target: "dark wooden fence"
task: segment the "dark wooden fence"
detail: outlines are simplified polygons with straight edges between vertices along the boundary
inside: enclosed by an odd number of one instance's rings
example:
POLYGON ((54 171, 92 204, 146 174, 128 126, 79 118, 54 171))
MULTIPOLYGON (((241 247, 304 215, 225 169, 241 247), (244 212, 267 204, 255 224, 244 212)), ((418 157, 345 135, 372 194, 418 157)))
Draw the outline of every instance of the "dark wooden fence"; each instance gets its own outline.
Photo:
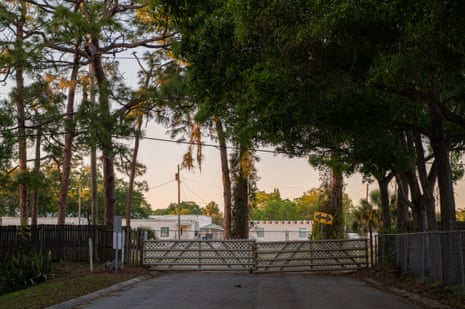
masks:
MULTIPOLYGON (((54 261, 78 262, 89 262, 89 254, 90 250, 89 243, 90 238, 92 245, 93 259, 96 263, 101 262, 112 261, 115 256, 115 252, 113 248, 113 230, 100 225, 33 225, 31 226, 0 226, 0 262, 21 251, 25 252, 36 251, 50 252, 51 256, 54 261)), ((124 246, 124 258, 125 264, 134 265, 141 265, 142 261, 143 231, 123 228, 125 237, 123 242, 124 246)))

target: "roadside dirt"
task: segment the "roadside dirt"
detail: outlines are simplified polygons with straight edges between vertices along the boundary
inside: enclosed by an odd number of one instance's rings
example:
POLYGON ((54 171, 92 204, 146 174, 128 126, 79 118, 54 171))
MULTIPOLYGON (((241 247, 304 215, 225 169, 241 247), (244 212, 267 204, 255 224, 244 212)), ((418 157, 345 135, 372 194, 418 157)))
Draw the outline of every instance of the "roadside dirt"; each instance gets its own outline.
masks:
POLYGON ((398 270, 392 268, 374 267, 352 273, 352 276, 366 281, 382 289, 388 289, 395 293, 414 301, 428 308, 455 308, 460 309, 465 308, 465 290, 458 288, 452 288, 444 287, 440 285, 421 281, 413 278, 402 276, 398 270))

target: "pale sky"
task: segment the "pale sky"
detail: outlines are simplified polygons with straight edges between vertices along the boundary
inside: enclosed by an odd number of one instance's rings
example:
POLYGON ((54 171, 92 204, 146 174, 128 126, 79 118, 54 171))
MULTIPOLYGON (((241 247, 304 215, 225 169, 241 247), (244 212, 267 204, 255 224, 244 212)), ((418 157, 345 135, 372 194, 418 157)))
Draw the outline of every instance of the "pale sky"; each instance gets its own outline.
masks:
MULTIPOLYGON (((171 203, 176 203, 178 194, 175 176, 177 165, 181 164, 183 155, 187 149, 188 145, 145 139, 141 142, 139 161, 147 165, 147 174, 139 178, 148 181, 150 189, 145 195, 153 209, 165 208, 171 203)), ((310 189, 320 187, 319 173, 312 168, 305 158, 290 158, 265 152, 259 152, 260 161, 256 165, 259 180, 257 186, 260 191, 272 192, 277 187, 283 199, 287 198, 291 200, 300 196, 310 189)), ((214 200, 223 210, 223 194, 220 164, 219 149, 212 147, 203 147, 204 158, 201 171, 197 168, 190 171, 181 169, 181 201, 193 201, 202 207, 214 200)), ((359 204, 360 199, 365 198, 367 185, 362 183, 361 174, 356 174, 348 178, 344 178, 345 190, 355 206, 359 204)), ((170 139, 162 127, 152 122, 147 126, 145 136, 149 138, 170 139)), ((455 192, 457 208, 465 208, 465 181, 461 180, 456 187, 455 192)), ((377 183, 375 182, 369 186, 369 191, 378 189, 377 183)), ((208 145, 213 143, 207 140, 208 145)))
MULTIPOLYGON (((183 155, 187 149, 187 145, 147 139, 142 140, 140 151, 139 160, 147 166, 147 174, 140 178, 149 182, 150 191, 145 196, 154 209, 165 208, 171 203, 177 203, 177 184, 175 180, 175 174, 177 170, 177 165, 181 164, 183 155)), ((288 158, 283 155, 276 155, 265 152, 259 152, 260 161, 256 165, 259 180, 257 186, 260 191, 272 192, 277 187, 283 199, 288 198, 292 200, 301 196, 306 191, 320 186, 319 173, 312 168, 304 158, 288 158)), ((202 207, 213 200, 223 208, 223 194, 219 150, 213 147, 203 147, 204 158, 201 171, 197 168, 190 171, 181 168, 181 201, 193 201, 202 207)), ((356 175, 346 180, 346 191, 356 205, 360 199, 365 197, 366 187, 362 182, 360 175, 356 175)), ((152 138, 168 139, 165 129, 151 122, 144 136, 152 138)))

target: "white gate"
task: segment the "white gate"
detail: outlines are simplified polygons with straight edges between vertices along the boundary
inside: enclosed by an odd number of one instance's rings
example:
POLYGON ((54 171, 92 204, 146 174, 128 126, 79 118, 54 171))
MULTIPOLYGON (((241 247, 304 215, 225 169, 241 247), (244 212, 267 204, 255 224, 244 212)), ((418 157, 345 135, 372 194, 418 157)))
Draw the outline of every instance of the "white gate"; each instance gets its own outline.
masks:
POLYGON ((354 239, 352 240, 332 240, 310 241, 274 242, 263 242, 257 243, 256 255, 257 255, 255 272, 274 272, 283 271, 287 272, 294 271, 336 271, 362 269, 368 267, 367 239, 354 239))
POLYGON ((252 270, 255 266, 255 241, 241 240, 216 241, 208 240, 172 240, 168 241, 148 240, 144 242, 143 264, 154 268, 158 270, 190 270, 194 269, 201 270, 252 270))
POLYGON ((225 240, 221 241, 199 240, 171 240, 167 241, 149 240, 144 242, 143 264, 158 270, 244 270, 260 272, 321 271, 335 271, 360 269, 368 267, 368 239, 353 239, 348 240, 296 241, 272 242, 256 242, 252 240, 225 240))

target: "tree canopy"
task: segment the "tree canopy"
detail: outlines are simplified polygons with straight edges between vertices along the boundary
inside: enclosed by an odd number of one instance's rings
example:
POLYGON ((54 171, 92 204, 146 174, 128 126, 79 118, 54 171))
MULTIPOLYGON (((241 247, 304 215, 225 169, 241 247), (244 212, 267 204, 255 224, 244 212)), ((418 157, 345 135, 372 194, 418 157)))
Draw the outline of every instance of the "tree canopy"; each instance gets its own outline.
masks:
POLYGON ((436 229, 432 188, 437 184, 440 194, 441 225, 443 229, 456 229, 450 151, 461 151, 464 139, 463 120, 464 39, 458 35, 465 19, 461 14, 462 5, 457 2, 415 1, 379 1, 367 0, 359 2, 316 1, 250 1, 242 0, 220 1, 210 0, 204 8, 192 3, 172 3, 181 35, 179 53, 190 65, 187 72, 203 117, 226 110, 230 136, 245 136, 255 144, 272 144, 292 155, 319 157, 335 171, 350 173, 358 171, 374 176, 380 187, 385 229, 389 229, 391 224, 387 186, 394 176, 411 194, 402 194, 404 204, 413 212, 417 230, 436 229))
MULTIPOLYGON (((0 188, 5 193, 17 190, 16 200, 21 218, 40 212, 38 201, 48 196, 47 183, 51 174, 59 180, 58 223, 71 211, 67 207, 73 172, 84 166, 84 157, 91 156, 92 210, 103 187, 104 223, 110 226, 119 200, 117 172, 129 175, 127 213, 130 218, 132 200, 141 200, 138 191, 132 196, 137 176, 145 171, 137 161, 138 140, 143 134, 143 119, 155 119, 167 125, 173 134, 181 133, 200 148, 196 158, 200 159, 202 129, 218 142, 221 153, 224 193, 225 236, 247 237, 249 216, 267 218, 278 216, 289 218, 308 217, 319 206, 336 216, 335 233, 341 234, 343 227, 343 176, 358 172, 378 181, 383 227, 389 231, 396 215, 396 227, 401 233, 411 217, 416 231, 456 229, 456 209, 453 184, 463 172, 460 161, 465 141, 465 40, 462 34, 465 25, 464 4, 458 1, 415 0, 309 1, 296 0, 282 1, 269 0, 147 1, 16 1, 0 3, 0 80, 12 84, 11 96, 1 101, 0 122, 0 176, 9 181, 0 188), (256 191, 255 182, 260 177, 253 164, 259 159, 256 149, 265 145, 292 156, 302 156, 327 174, 321 189, 311 191, 296 201, 282 200, 278 191, 269 195, 256 191), (144 57, 134 56, 140 68, 139 90, 130 89, 120 71, 116 55, 136 49, 144 51, 144 57), (395 178, 397 207, 394 212, 391 207, 389 185, 395 178), (436 202, 440 207, 440 224, 436 222, 436 202), (122 142, 134 138, 134 148, 122 142), (433 191, 437 186, 439 201, 433 191)), ((202 213, 200 208, 185 201, 183 212, 202 213)), ((186 165, 193 166, 192 147, 185 158, 186 165)), ((213 203, 207 212, 218 214, 213 203)))

